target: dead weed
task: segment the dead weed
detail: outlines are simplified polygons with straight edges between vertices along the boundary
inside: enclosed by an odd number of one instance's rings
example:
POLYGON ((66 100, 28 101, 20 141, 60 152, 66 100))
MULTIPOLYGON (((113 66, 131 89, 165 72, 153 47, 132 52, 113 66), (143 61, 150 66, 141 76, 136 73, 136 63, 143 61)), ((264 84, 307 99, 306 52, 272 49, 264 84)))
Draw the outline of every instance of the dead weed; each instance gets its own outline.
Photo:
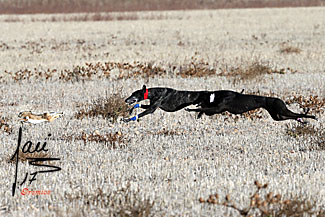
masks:
POLYGON ((241 64, 240 66, 227 68, 222 69, 222 72, 217 75, 222 76, 230 77, 232 80, 234 84, 241 83, 239 82, 256 81, 261 81, 263 80, 265 75, 274 74, 284 74, 288 72, 288 71, 293 72, 297 72, 290 68, 284 69, 286 68, 279 69, 281 70, 273 69, 273 68, 270 63, 265 63, 261 61, 254 61, 253 63, 241 64))
POLYGON ((294 138, 301 142, 306 141, 310 141, 309 144, 308 150, 311 151, 315 150, 324 151, 325 149, 325 129, 322 123, 319 127, 315 127, 314 125, 305 124, 305 125, 300 124, 296 124, 292 126, 287 124, 285 133, 286 135, 294 138))
POLYGON ((302 50, 299 48, 294 46, 288 45, 282 45, 279 51, 280 53, 285 54, 290 54, 294 53, 297 54, 301 53, 302 50))
POLYGON ((192 57, 191 58, 191 62, 188 64, 181 66, 178 73, 176 75, 180 76, 184 78, 193 77, 206 77, 216 75, 216 71, 214 67, 210 66, 210 64, 202 59, 198 59, 198 58, 194 56, 192 57))
POLYGON ((308 109, 312 112, 319 113, 324 112, 325 110, 325 98, 320 98, 316 95, 311 95, 308 97, 310 98, 299 95, 301 96, 293 96, 289 97, 289 99, 285 101, 288 104, 298 103, 300 107, 301 108, 305 110, 308 109))
POLYGON ((86 117, 90 118, 95 117, 100 117, 111 120, 114 124, 116 122, 118 117, 120 116, 124 117, 128 115, 128 107, 126 103, 125 104, 124 99, 118 92, 110 96, 106 96, 105 98, 100 98, 96 100, 94 100, 89 104, 83 105, 75 115, 75 118, 80 119, 82 119, 86 117))
POLYGON ((266 189, 268 186, 268 184, 262 184, 256 180, 254 183, 257 189, 252 195, 248 195, 249 200, 249 204, 246 208, 241 208, 235 204, 230 195, 228 193, 223 200, 218 197, 220 196, 216 193, 210 195, 208 199, 199 198, 199 202, 214 205, 218 205, 237 210, 241 216, 259 216, 263 217, 278 216, 294 217, 299 216, 320 216, 324 214, 325 210, 321 209, 317 209, 317 206, 315 201, 310 200, 298 195, 294 196, 290 199, 283 199, 282 194, 275 194, 272 192, 265 192, 264 195, 261 191, 266 189))
POLYGON ((139 217, 143 217, 154 216, 152 209, 154 205, 154 202, 147 198, 143 198, 140 194, 140 190, 131 190, 129 183, 126 187, 115 191, 107 192, 103 192, 100 188, 93 192, 87 193, 84 191, 75 191, 78 193, 75 195, 69 193, 65 193, 65 197, 70 203, 77 202, 82 202, 84 208, 91 207, 96 207, 105 208, 109 215, 114 216, 131 217, 135 216, 139 217))
POLYGON ((118 148, 122 148, 126 146, 129 140, 125 134, 119 131, 114 133, 101 133, 97 130, 93 131, 95 132, 90 133, 82 132, 81 134, 77 135, 65 135, 61 137, 62 140, 71 141, 79 140, 84 142, 85 145, 90 142, 94 142, 98 143, 103 144, 109 148, 114 149, 118 148))

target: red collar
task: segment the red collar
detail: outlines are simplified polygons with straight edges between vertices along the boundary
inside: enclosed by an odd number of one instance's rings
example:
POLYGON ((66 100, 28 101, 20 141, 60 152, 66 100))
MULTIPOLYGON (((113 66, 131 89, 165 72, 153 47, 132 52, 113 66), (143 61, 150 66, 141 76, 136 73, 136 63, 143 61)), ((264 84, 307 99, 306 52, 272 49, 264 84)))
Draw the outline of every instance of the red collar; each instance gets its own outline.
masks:
POLYGON ((147 99, 148 99, 148 89, 146 89, 146 91, 144 95, 144 100, 147 99))

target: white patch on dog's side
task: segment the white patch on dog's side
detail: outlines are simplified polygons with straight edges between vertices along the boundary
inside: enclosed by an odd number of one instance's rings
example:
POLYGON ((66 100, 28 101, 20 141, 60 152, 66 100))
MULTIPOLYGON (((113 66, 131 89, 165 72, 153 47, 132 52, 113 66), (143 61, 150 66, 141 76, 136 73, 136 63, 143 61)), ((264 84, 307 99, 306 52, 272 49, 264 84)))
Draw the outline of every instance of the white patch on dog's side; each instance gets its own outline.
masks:
POLYGON ((210 95, 210 103, 212 103, 213 102, 215 98, 215 94, 214 93, 210 95))

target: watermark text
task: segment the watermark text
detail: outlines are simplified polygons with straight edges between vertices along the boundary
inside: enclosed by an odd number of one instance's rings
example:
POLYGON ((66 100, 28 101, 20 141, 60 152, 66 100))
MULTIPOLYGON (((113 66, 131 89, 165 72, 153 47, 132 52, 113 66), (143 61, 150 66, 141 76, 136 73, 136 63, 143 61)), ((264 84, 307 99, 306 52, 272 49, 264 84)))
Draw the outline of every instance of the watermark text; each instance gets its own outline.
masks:
POLYGON ((21 192, 21 195, 50 195, 51 193, 51 191, 49 190, 36 190, 32 191, 34 190, 29 190, 28 188, 24 188, 21 192))

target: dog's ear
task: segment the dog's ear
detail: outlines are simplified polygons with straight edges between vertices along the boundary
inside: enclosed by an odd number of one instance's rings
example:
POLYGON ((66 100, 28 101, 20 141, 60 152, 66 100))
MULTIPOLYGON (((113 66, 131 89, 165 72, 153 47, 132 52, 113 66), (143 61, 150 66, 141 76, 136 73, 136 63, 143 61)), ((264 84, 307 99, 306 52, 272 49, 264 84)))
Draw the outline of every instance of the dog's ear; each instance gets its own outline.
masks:
POLYGON ((146 90, 146 84, 145 86, 144 84, 142 89, 145 90, 146 90))

